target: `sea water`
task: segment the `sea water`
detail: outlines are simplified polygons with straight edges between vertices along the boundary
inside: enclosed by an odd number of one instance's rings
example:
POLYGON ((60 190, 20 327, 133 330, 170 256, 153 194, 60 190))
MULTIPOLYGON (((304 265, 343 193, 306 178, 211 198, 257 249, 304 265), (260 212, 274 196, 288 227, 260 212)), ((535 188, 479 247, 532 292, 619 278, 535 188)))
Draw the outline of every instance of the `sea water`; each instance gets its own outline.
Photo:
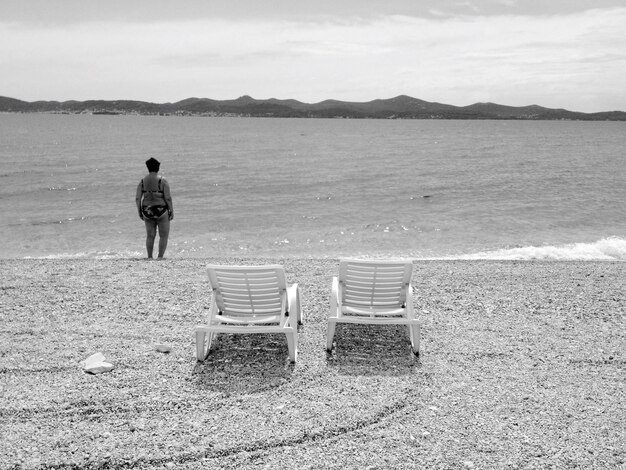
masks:
POLYGON ((293 119, 25 114, 0 114, 0 200, 2 204, 0 257, 107 258, 144 257, 145 229, 134 204, 137 185, 146 172, 144 161, 151 156, 161 161, 161 173, 171 185, 175 211, 166 257, 174 258, 216 256, 251 257, 332 257, 351 256, 433 258, 554 259, 626 259, 626 122, 293 119))

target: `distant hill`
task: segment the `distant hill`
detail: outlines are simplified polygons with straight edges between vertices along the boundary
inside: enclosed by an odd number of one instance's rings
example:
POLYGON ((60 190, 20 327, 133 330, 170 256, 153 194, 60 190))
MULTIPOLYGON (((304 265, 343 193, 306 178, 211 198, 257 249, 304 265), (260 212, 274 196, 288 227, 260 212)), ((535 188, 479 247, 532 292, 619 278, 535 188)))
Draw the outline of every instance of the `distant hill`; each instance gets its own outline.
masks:
POLYGON ((520 120, 574 120, 597 121, 626 121, 626 112, 618 111, 591 113, 576 112, 563 109, 552 109, 535 105, 519 107, 506 106, 493 103, 478 103, 463 107, 433 102, 428 102, 404 95, 388 99, 378 99, 366 102, 350 102, 334 100, 326 100, 318 103, 310 104, 291 99, 283 100, 273 98, 264 100, 258 100, 246 95, 233 100, 216 100, 205 98, 190 98, 174 103, 156 103, 127 100, 106 101, 102 100, 76 101, 44 101, 28 102, 6 97, 0 97, 0 112, 25 113, 106 114, 230 116, 269 117, 329 118, 420 119, 497 119, 520 120))

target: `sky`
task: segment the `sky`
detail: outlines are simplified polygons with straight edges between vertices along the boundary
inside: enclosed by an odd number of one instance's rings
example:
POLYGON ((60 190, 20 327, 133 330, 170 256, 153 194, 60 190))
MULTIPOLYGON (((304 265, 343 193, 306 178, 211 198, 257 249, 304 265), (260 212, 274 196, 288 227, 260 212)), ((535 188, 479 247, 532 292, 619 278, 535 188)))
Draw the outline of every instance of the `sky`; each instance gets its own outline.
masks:
POLYGON ((400 95, 460 106, 489 101, 512 106, 538 105, 587 112, 626 110, 626 0, 181 0, 0 0, 0 95, 28 101, 47 100, 129 99, 165 103, 195 97, 230 100, 246 94, 258 99, 295 99, 312 104, 327 99, 361 102, 400 95))

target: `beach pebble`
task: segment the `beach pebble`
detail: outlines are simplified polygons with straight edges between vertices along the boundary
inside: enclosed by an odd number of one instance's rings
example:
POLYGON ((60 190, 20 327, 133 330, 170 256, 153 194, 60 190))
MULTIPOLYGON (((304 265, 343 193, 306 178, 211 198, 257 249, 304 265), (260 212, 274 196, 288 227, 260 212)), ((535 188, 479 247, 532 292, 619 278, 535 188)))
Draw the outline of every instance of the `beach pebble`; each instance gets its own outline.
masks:
POLYGON ((107 362, 105 357, 102 353, 98 352, 90 356, 83 361, 81 363, 85 372, 93 374, 98 374, 106 372, 110 372, 114 367, 111 363, 107 362))
POLYGON ((102 353, 98 352, 94 354, 93 354, 82 361, 81 362, 82 366, 84 367, 101 362, 105 361, 106 360, 105 356, 102 353))
POLYGON ((172 347, 168 345, 162 344, 156 344, 155 347, 156 351, 164 353, 169 353, 172 351, 172 347))
POLYGON ((98 374, 108 372, 110 372, 114 367, 111 363, 105 362, 101 362, 95 363, 85 367, 84 370, 85 372, 93 374, 98 374))

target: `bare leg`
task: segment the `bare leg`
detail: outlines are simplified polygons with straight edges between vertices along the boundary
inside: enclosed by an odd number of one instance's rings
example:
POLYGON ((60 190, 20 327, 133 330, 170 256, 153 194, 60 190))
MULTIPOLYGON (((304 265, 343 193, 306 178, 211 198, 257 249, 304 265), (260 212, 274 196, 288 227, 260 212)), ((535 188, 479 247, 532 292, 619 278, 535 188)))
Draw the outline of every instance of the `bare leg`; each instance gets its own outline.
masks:
POLYGON ((156 221, 145 218, 144 220, 146 229, 146 247, 148 258, 153 258, 153 248, 156 235, 157 225, 156 221))
POLYGON ((158 258, 161 259, 163 258, 168 242, 170 224, 169 215, 167 212, 157 220, 159 236, 159 249, 158 258))

